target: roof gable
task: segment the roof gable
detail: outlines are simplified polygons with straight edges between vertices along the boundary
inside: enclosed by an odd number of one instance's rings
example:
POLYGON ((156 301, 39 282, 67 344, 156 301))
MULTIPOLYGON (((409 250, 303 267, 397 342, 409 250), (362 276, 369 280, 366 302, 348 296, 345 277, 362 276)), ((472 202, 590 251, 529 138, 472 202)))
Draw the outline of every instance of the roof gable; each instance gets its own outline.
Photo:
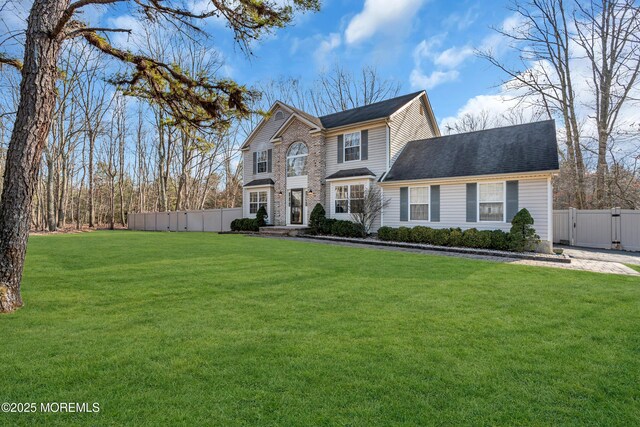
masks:
POLYGON ((473 176, 544 171, 554 171, 559 169, 555 121, 544 121, 439 137, 409 142, 384 178, 384 182, 469 176, 473 176))
POLYGON ((388 117, 404 106, 419 95, 425 91, 420 91, 409 94, 363 106, 323 116, 319 118, 324 128, 327 129, 335 128, 388 117))

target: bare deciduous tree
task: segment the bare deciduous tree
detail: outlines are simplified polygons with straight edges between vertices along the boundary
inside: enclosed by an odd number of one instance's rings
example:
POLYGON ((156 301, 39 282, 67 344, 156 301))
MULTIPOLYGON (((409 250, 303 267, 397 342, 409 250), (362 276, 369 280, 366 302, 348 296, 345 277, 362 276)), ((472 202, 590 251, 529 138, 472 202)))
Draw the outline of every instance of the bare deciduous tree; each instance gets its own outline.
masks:
POLYGON ((361 206, 351 214, 352 220, 361 227, 365 235, 368 235, 372 230, 375 223, 379 218, 385 207, 389 206, 390 199, 384 197, 378 186, 367 186, 364 191, 364 197, 361 202, 357 201, 361 206))

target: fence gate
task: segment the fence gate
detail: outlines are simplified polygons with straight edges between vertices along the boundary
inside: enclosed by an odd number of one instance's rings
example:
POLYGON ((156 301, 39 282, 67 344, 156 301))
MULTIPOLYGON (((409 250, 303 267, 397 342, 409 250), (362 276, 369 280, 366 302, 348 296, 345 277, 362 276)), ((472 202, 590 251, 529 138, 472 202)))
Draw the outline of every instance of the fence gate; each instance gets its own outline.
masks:
POLYGON ((554 211, 554 242, 576 246, 607 249, 617 249, 638 250, 640 246, 640 211, 624 211, 619 208, 615 208, 608 210, 578 210, 574 208, 554 211))

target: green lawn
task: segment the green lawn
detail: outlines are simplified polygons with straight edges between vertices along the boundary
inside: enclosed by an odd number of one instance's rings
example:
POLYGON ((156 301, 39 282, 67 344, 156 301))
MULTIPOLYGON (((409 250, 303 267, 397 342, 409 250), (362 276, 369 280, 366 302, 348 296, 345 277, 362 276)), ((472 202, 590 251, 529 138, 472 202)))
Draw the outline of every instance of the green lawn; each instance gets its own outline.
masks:
POLYGON ((453 258, 228 235, 189 233, 149 233, 124 231, 31 237, 23 286, 26 306, 13 315, 0 316, 0 402, 100 402, 99 414, 0 414, 0 424, 66 423, 174 425, 417 425, 543 425, 547 424, 636 425, 640 422, 640 282, 637 278, 503 264, 453 258))

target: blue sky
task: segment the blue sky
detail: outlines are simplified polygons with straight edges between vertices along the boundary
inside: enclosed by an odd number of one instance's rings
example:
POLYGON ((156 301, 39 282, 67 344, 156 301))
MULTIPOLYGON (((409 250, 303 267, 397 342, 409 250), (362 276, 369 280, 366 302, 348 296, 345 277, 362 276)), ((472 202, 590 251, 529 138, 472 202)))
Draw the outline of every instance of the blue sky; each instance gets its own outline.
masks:
POLYGON ((489 48, 499 51, 506 51, 491 26, 500 26, 511 17, 506 2, 492 1, 490 8, 478 1, 416 0, 325 0, 319 13, 297 17, 294 25, 255 45, 254 57, 247 59, 232 43, 220 28, 215 29, 217 45, 227 59, 232 76, 240 81, 250 83, 278 76, 294 76, 310 82, 323 70, 337 63, 356 71, 364 64, 375 65, 384 77, 391 77, 401 82, 403 92, 427 89, 438 120, 454 115, 474 96, 496 93, 503 76, 495 69, 472 53, 475 48, 489 48))
MULTIPOLYGON (((297 15, 292 25, 280 30, 253 45, 253 57, 247 57, 234 42, 228 29, 219 21, 214 19, 206 24, 206 31, 211 34, 211 47, 219 51, 225 59, 227 74, 241 83, 249 85, 272 78, 287 76, 296 77, 306 82, 312 82, 320 72, 337 64, 358 72, 364 64, 376 66, 383 76, 393 78, 402 83, 402 93, 426 88, 438 121, 450 120, 465 112, 484 110, 504 112, 505 104, 499 85, 504 76, 497 70, 474 55, 474 48, 489 49, 503 56, 510 55, 504 40, 489 27, 517 25, 517 21, 508 9, 508 0, 493 0, 489 6, 479 0, 450 1, 445 0, 322 0, 321 12, 297 15)), ((92 25, 137 29, 142 25, 125 5, 115 7, 93 6, 83 11, 83 17, 92 25)), ((12 7, 0 12, 5 32, 23 26, 30 0, 16 0, 12 7)), ((194 10, 210 4, 209 0, 185 0, 194 10)), ((120 44, 127 45, 127 35, 116 35, 120 44)), ((285 4, 288 0, 273 0, 285 4)))

